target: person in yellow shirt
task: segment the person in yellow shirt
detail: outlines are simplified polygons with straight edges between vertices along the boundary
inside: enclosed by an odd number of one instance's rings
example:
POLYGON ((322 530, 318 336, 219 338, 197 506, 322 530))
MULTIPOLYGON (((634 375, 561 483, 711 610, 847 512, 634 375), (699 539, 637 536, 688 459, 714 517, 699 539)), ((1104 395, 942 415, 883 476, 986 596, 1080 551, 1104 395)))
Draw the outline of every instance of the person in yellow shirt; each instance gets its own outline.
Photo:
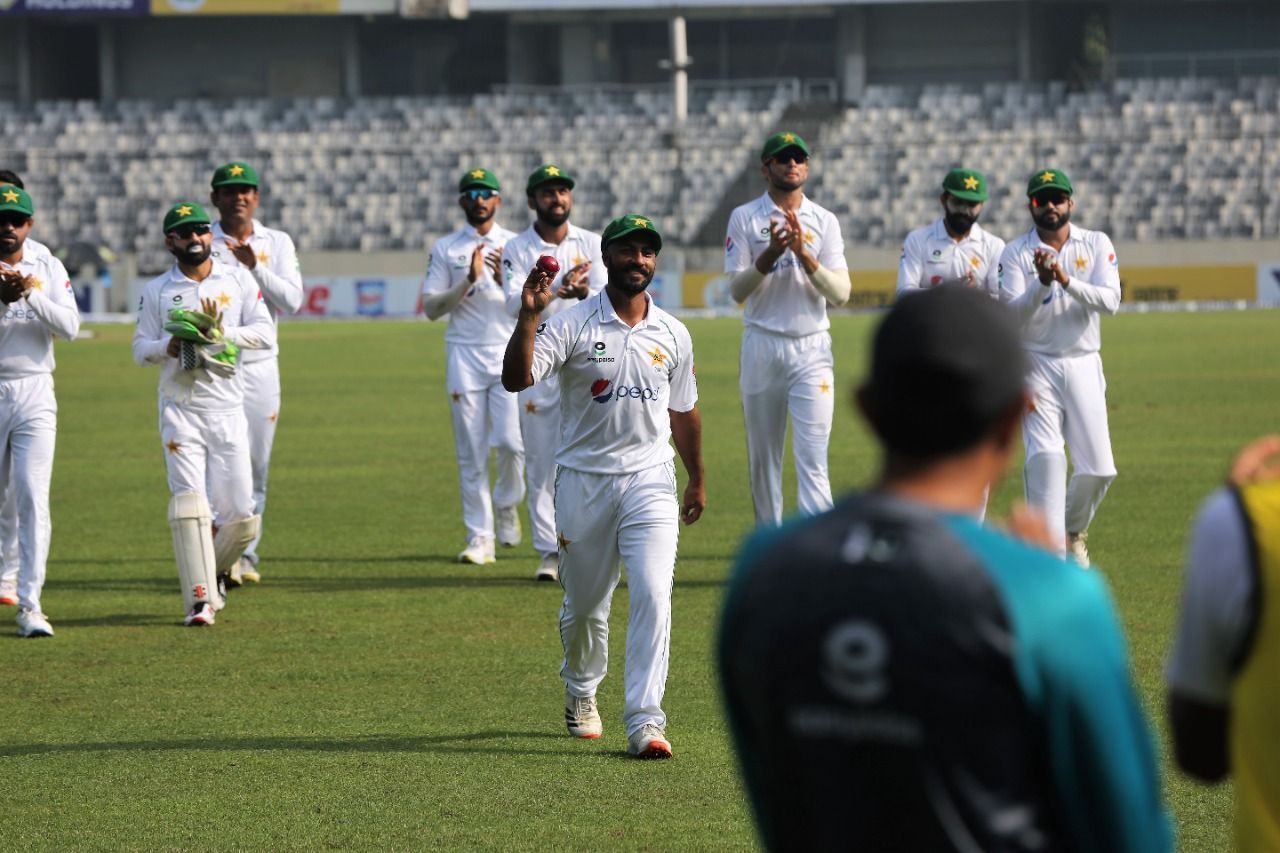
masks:
POLYGON ((1280 851, 1280 434, 1259 439, 1243 449, 1235 461, 1227 486, 1212 494, 1200 508, 1189 547, 1181 617, 1166 675, 1171 729, 1176 761, 1186 773, 1204 782, 1218 782, 1230 775, 1235 778, 1235 848, 1242 851, 1280 851))

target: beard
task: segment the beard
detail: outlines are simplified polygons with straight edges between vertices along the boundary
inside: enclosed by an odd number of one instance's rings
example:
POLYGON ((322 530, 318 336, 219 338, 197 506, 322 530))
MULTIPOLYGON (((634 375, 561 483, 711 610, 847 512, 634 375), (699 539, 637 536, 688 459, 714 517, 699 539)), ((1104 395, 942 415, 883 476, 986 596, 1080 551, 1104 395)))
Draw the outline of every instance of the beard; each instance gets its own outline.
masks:
POLYGON ((619 270, 609 269, 608 273, 609 285, 622 292, 629 295, 634 295, 642 293, 648 288, 656 272, 656 267, 652 270, 647 270, 639 266, 630 266, 619 270), (633 281, 630 274, 637 271, 643 278, 639 281, 633 281))
POLYGON ((1033 219, 1036 225, 1047 230, 1057 230, 1062 228, 1069 224, 1071 214, 1070 210, 1065 210, 1059 211, 1037 211, 1033 212, 1033 219))
POLYGON ((479 226, 492 219, 496 212, 496 208, 491 208, 487 210, 478 209, 466 213, 467 223, 474 227, 479 226))
POLYGON ((7 256, 13 255, 22 247, 24 240, 15 234, 0 237, 0 254, 7 256))
POLYGON ((570 208, 566 207, 564 209, 555 211, 547 209, 536 208, 536 217, 539 222, 549 227, 555 228, 559 227, 569 220, 570 208))
POLYGON ((977 220, 976 216, 966 213, 947 211, 945 214, 945 223, 948 229, 953 233, 959 235, 963 235, 968 233, 977 220))
POLYGON ((210 257, 212 246, 199 242, 193 242, 184 248, 174 247, 169 250, 178 262, 190 266, 199 266, 210 257))

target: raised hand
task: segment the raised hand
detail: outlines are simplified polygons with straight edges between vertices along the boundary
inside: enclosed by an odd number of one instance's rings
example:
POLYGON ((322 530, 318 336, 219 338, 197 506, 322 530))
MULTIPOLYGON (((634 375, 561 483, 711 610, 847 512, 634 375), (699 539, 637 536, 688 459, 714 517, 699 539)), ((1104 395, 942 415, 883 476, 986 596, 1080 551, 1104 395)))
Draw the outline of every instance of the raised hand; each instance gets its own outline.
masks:
POLYGON ((552 299, 551 281, 552 277, 540 269, 533 267, 523 286, 521 296, 521 311, 525 313, 536 314, 545 309, 552 299))
POLYGON ((557 289, 555 295, 559 298, 585 298, 589 292, 587 274, 591 266, 591 261, 585 261, 570 268, 562 277, 561 284, 557 289))
POLYGON ((257 262, 257 257, 252 248, 248 243, 244 243, 227 238, 224 242, 238 262, 249 269, 255 269, 257 262))
POLYGON ((1042 285, 1049 286, 1055 281, 1066 284, 1067 278, 1057 262, 1057 258, 1053 253, 1040 249, 1035 249, 1033 256, 1033 262, 1038 277, 1042 285))
POLYGON ((502 282, 502 263, 503 251, 502 247, 499 247, 484 257, 484 263, 488 268, 495 281, 502 282))
POLYGON ((467 279, 471 284, 475 284, 479 279, 483 273, 484 267, 484 244, 477 244, 472 252, 467 279))

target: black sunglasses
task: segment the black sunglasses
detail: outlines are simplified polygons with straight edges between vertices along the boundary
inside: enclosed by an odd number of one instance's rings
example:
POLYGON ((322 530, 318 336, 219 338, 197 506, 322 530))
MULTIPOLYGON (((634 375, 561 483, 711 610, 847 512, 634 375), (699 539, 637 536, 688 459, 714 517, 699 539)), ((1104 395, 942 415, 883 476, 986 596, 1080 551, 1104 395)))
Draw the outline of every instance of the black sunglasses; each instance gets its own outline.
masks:
POLYGON ((193 236, 207 234, 211 232, 211 226, 207 224, 189 224, 176 227, 170 233, 181 239, 189 239, 193 236))
POLYGON ((1044 193, 1038 194, 1032 197, 1032 206, 1041 207, 1049 205, 1060 206, 1064 204, 1069 200, 1070 196, 1064 193, 1059 192, 1057 193, 1044 193))
POLYGON ((774 156, 773 159, 780 164, 786 164, 790 163, 803 164, 807 163, 809 156, 799 151, 785 151, 774 156))
POLYGON ((487 189, 468 189, 461 194, 473 201, 480 199, 488 200, 500 194, 497 190, 487 189))
POLYGON ((6 225, 11 226, 15 229, 20 228, 28 222, 31 217, 17 213, 8 213, 4 214, 0 214, 0 225, 6 225))

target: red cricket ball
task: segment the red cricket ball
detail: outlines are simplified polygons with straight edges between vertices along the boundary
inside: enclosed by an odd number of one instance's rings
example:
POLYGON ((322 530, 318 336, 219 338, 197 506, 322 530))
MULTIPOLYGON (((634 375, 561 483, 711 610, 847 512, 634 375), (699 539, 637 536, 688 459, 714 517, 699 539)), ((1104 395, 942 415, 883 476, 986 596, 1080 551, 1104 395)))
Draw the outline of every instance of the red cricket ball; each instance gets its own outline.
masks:
POLYGON ((560 266, 557 260, 553 256, 543 255, 538 260, 536 265, 538 269, 550 276, 555 276, 560 270, 560 266))

